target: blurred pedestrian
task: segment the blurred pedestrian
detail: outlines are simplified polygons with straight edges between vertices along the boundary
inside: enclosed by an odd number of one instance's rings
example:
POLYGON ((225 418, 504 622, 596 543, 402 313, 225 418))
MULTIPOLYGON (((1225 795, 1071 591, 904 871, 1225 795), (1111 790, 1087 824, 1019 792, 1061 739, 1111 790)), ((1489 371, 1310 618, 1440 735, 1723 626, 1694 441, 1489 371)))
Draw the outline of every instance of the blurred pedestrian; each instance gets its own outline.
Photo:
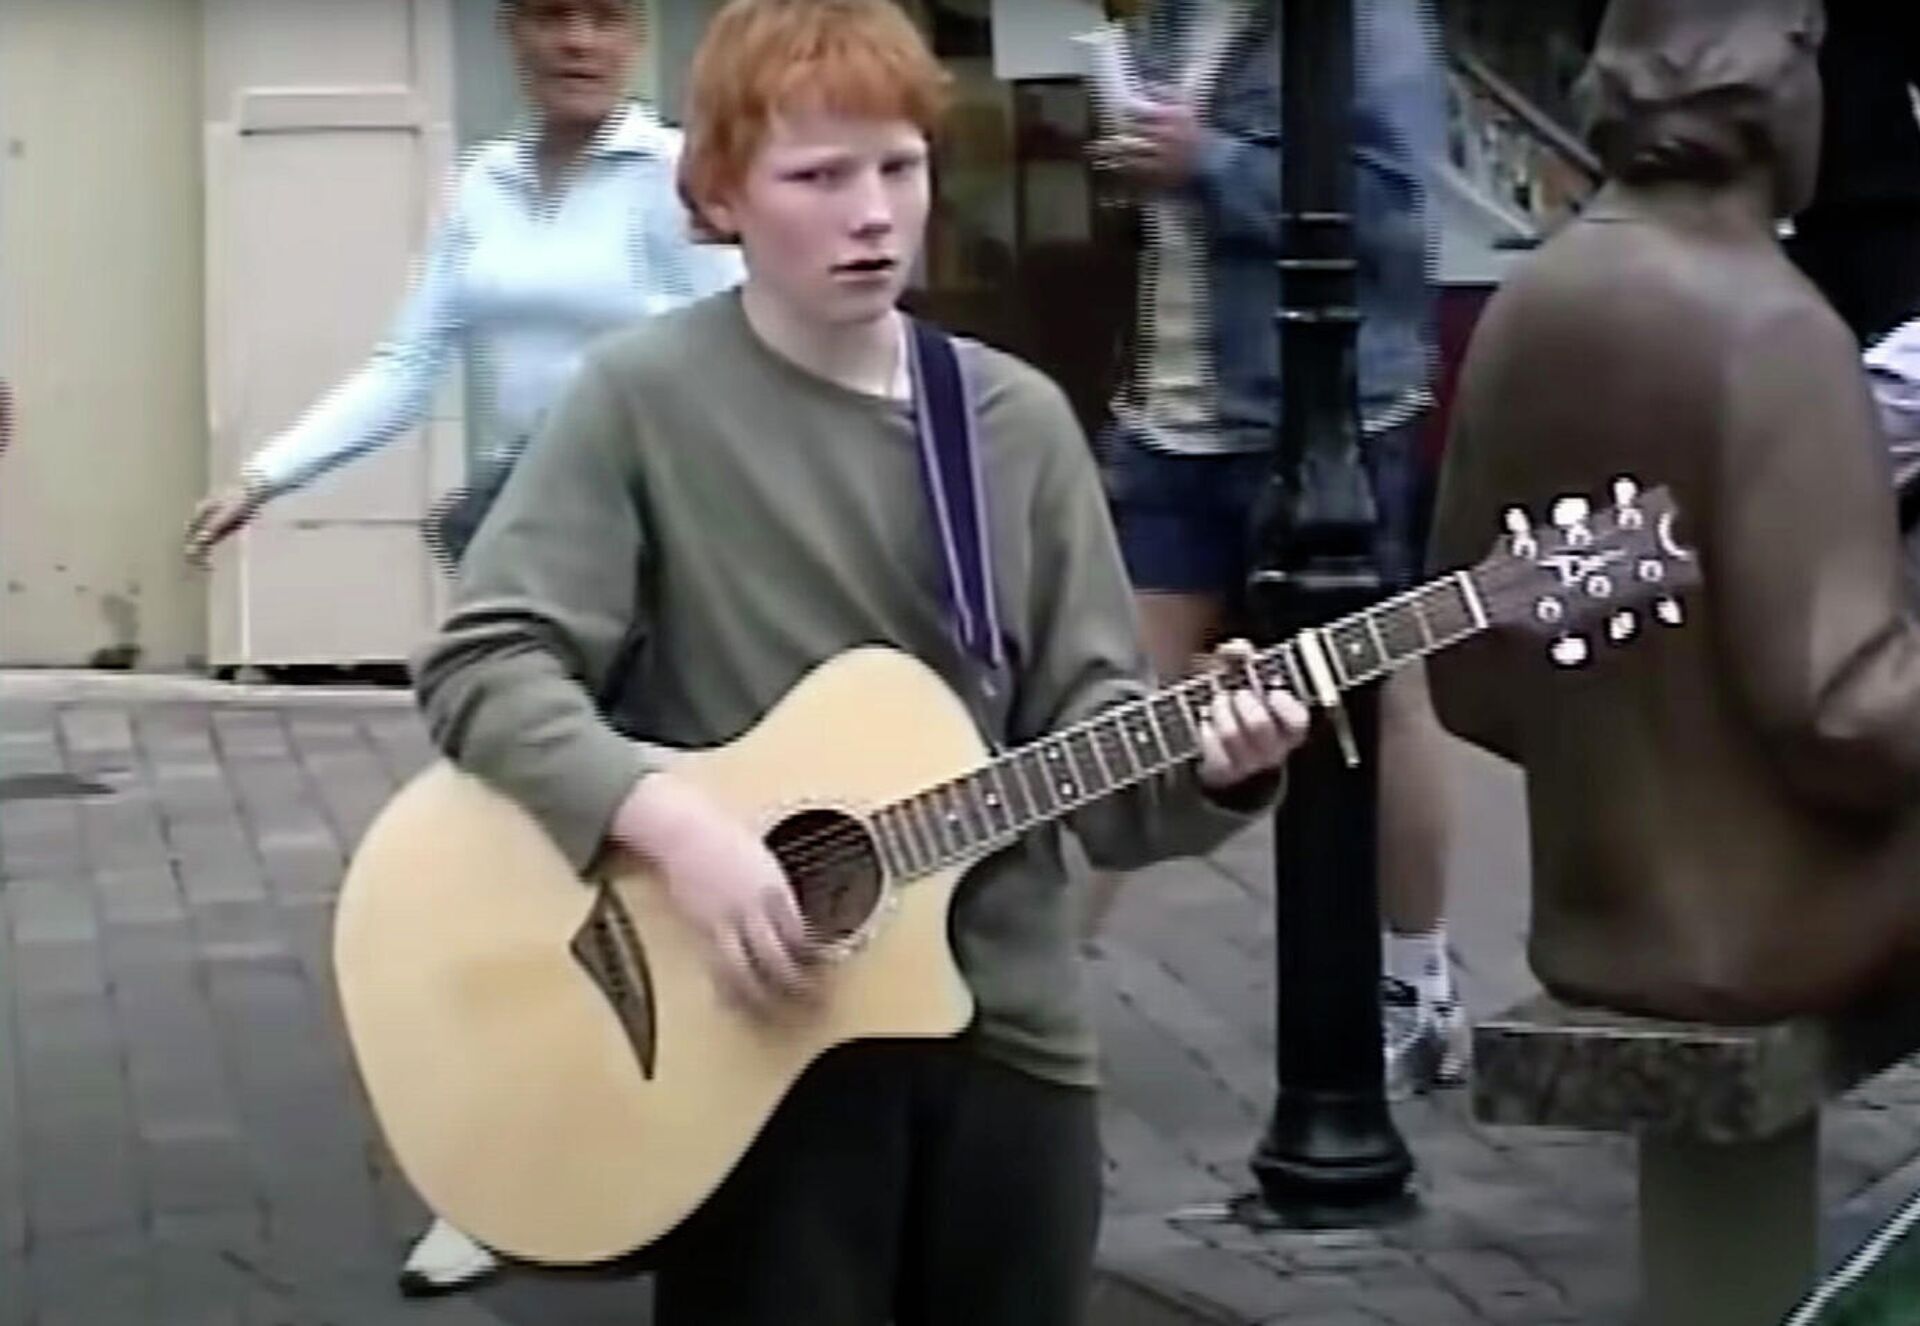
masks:
MULTIPOLYGON (((1280 297, 1275 262, 1281 255, 1279 34, 1276 6, 1236 0, 1160 0, 1133 29, 1116 73, 1109 53, 1097 90, 1109 131, 1090 149, 1096 164, 1120 178, 1139 201, 1143 226, 1139 308, 1128 375, 1100 444, 1115 516, 1152 660, 1163 676, 1178 676, 1236 624, 1252 565, 1254 505, 1271 468, 1281 389, 1274 315, 1280 297)), ((1438 245, 1429 200, 1429 172, 1445 157, 1446 107, 1436 21, 1426 0, 1359 0, 1356 5, 1355 208, 1359 306, 1358 359, 1362 452, 1379 508, 1375 553, 1389 592, 1420 580, 1433 485, 1418 444, 1419 421, 1431 406, 1435 359, 1432 276, 1438 245)), ((1417 666, 1385 684, 1381 708, 1380 880, 1385 918, 1383 1004, 1387 1080, 1395 1095, 1463 1079, 1466 1035, 1447 960, 1444 911, 1449 822, 1440 733, 1417 666)), ((1089 928, 1099 927, 1119 881, 1097 875, 1089 903, 1089 928)))
POLYGON ((674 184, 681 137, 626 92, 643 37, 637 0, 501 0, 500 26, 510 45, 531 113, 513 133, 475 148, 460 171, 447 214, 433 234, 424 265, 392 326, 368 362, 247 459, 236 476, 201 502, 189 522, 186 550, 196 562, 255 517, 267 503, 399 437, 422 422, 455 351, 463 352, 480 386, 482 444, 459 498, 438 507, 429 529, 443 558, 456 561, 489 501, 573 374, 587 343, 608 330, 737 283, 741 273, 736 251, 694 244, 674 184))

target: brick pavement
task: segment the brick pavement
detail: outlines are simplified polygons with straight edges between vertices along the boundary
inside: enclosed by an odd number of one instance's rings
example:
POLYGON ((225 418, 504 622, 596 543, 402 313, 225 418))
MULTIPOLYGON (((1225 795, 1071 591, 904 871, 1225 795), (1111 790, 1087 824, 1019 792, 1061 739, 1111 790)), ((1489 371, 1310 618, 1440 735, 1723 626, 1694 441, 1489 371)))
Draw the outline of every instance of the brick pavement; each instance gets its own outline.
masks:
MULTIPOLYGON (((646 1319, 641 1282, 519 1274, 474 1297, 429 1306, 401 1303, 390 1290, 397 1259, 424 1213, 391 1164, 359 1099, 335 1009, 328 958, 330 906, 348 847, 397 782, 427 759, 426 743, 402 695, 232 691, 188 683, 0 677, 0 1326, 243 1323, 636 1323, 646 1319)), ((1188 1213, 1238 1192, 1271 1094, 1271 906, 1262 834, 1251 833, 1209 860, 1163 866, 1131 882, 1092 965, 1110 1084, 1105 1106, 1109 1197, 1099 1321, 1117 1326, 1194 1322, 1388 1326, 1626 1321, 1633 1283, 1631 1148, 1616 1139, 1483 1130, 1466 1119, 1459 1094, 1401 1108, 1400 1122, 1421 1166, 1422 1214, 1383 1234, 1257 1235, 1188 1213)), ((1520 956, 1525 866, 1516 780, 1463 749, 1455 772, 1463 827, 1455 859, 1455 942, 1465 997, 1475 1013, 1501 1007, 1531 988, 1520 956)), ((1858 1226, 1909 1190, 1920 1076, 1905 1068, 1884 1076, 1834 1110, 1827 1136, 1826 1196, 1858 1226)))

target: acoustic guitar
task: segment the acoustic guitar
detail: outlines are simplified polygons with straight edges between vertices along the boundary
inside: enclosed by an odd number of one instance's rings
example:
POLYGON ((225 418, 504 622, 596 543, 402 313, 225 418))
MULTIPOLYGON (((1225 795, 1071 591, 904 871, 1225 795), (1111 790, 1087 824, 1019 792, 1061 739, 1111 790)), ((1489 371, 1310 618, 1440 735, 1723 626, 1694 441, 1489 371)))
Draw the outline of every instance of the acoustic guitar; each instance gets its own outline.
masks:
MULTIPOLYGON (((682 755, 673 767, 762 835, 790 877, 802 911, 833 952, 818 1010, 772 1022, 746 1014, 718 993, 699 940, 642 863, 614 855, 584 882, 525 811, 481 781, 440 762, 403 787, 368 830, 347 872, 336 915, 335 962, 347 1030, 374 1110, 401 1166, 431 1208, 494 1249, 552 1264, 586 1264, 644 1248, 685 1219, 723 1181, 802 1070, 829 1048, 860 1037, 949 1037, 969 1024, 972 1001, 948 946, 948 909, 957 882, 970 865, 1082 805, 1198 757, 1198 724, 1221 680, 1196 676, 1010 752, 992 755, 962 701, 924 664, 891 648, 859 647, 820 665, 735 742, 682 755)), ((1261 684, 1283 686, 1321 709, 1408 662, 1493 630, 1545 639, 1556 662, 1571 666, 1639 634, 1644 617, 1679 625, 1679 593, 1698 579, 1693 559, 1674 539, 1675 510, 1664 489, 1640 494, 1624 479, 1603 511, 1570 498, 1537 530, 1520 511, 1483 562, 1261 651, 1249 663, 1261 684)))

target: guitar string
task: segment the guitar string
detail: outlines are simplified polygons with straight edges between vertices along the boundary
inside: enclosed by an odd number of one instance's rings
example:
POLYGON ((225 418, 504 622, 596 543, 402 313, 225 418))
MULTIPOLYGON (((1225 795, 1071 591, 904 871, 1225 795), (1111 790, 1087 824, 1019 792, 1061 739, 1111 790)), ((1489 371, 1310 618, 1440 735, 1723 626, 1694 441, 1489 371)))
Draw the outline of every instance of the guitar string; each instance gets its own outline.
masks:
MULTIPOLYGON (((957 777, 929 787, 875 811, 874 815, 898 808, 1002 764, 1037 755, 1051 745, 1067 749, 1067 759, 1075 758, 1067 744, 1074 736, 1085 735, 1091 744, 1097 741, 1097 730, 1102 724, 1119 722, 1119 709, 1145 709, 1171 699, 1182 701, 1182 708, 1197 721, 1205 720, 1205 713, 1195 714, 1185 702, 1202 698, 1201 691, 1210 692, 1205 698, 1211 700, 1212 680, 1205 674, 1189 677, 1109 709, 1061 731, 1047 735, 1010 754, 957 777)), ((796 838, 786 845, 790 857, 806 866, 818 863, 807 861, 802 850, 824 843, 866 842, 869 835, 860 826, 837 824, 806 837, 796 838)), ((1282 665, 1276 646, 1273 653, 1257 666, 1270 671, 1282 665)), ((1284 679, 1276 675, 1263 677, 1269 684, 1286 691, 1284 679)), ((1194 758, 1194 753, 1166 763, 1167 768, 1176 767, 1194 758)), ((1137 780, 1122 779, 1113 790, 1137 780)), ((1095 755, 1099 759, 1099 747, 1094 744, 1095 755)), ((1142 773, 1142 780, 1153 773, 1142 773)))
MULTIPOLYGON (((864 824, 839 824, 787 844, 789 851, 781 863, 790 870, 822 870, 830 866, 862 860, 874 854, 869 849, 873 836, 864 824)), ((1213 679, 1205 674, 1183 680, 1128 704, 1148 705, 1170 698, 1185 700, 1200 698, 1199 691, 1212 689, 1213 679)), ((1475 582, 1483 597, 1490 601, 1502 600, 1511 587, 1531 577, 1532 568, 1520 568, 1518 573, 1509 571, 1504 579, 1489 575, 1485 583, 1475 582)), ((1050 744, 1064 744, 1067 739, 1083 730, 1081 724, 1062 733, 1056 733, 1035 742, 1011 758, 1035 752, 1050 744)), ((1389 600, 1378 606, 1384 608, 1403 601, 1410 602, 1419 595, 1429 592, 1444 582, 1444 578, 1389 600)), ((949 783, 941 783, 882 808, 876 814, 900 806, 946 787, 949 783)), ((1447 648, 1481 633, 1479 628, 1444 644, 1423 652, 1419 657, 1447 648)), ((1190 754, 1166 765, 1167 770, 1191 762, 1195 755, 1190 754)), ((1114 716, 1111 710, 1087 722, 1092 725, 1111 720, 1114 716)), ((1130 779, 1117 782, 1110 792, 1144 779, 1130 779)), ((1277 666, 1279 662, 1278 645, 1265 666, 1277 666)), ((952 855, 942 849, 934 854, 937 860, 946 860, 952 855)), ((1036 825, 1059 816, 1051 813, 1037 821, 1036 825)), ((957 782, 976 775, 977 771, 948 782, 957 782)), ((1297 638, 1297 634, 1281 644, 1290 646, 1297 638)), ((1344 624, 1337 622, 1320 629, 1325 630, 1344 624)), ((1386 675, 1401 665, 1382 671, 1381 676, 1386 675)), ((1073 806, 1061 810, 1059 814, 1069 813, 1073 806)), ((1283 684, 1278 689, 1287 689, 1283 684)))
MULTIPOLYGON (((874 811, 873 816, 895 809, 1010 760, 1031 757, 1048 746, 1065 745, 1074 735, 1086 735, 1091 743, 1095 738, 1094 729, 1104 722, 1116 722, 1119 709, 1160 703, 1169 699, 1187 700, 1199 698, 1198 691, 1211 685, 1205 677, 1188 678, 1103 712, 1066 730, 1039 739, 1019 751, 956 778, 932 786, 874 811)), ((873 835, 859 823, 841 823, 783 845, 789 849, 782 858, 782 864, 807 870, 867 856, 866 847, 873 835), (824 853, 810 857, 803 850, 822 846, 829 845, 824 853), (842 856, 834 851, 835 847, 852 848, 850 855, 842 856)), ((1115 791, 1154 775, 1151 771, 1134 778, 1122 778, 1109 791, 1115 791)), ((1197 752, 1163 764, 1168 770, 1194 759, 1197 752)), ((1278 667, 1278 655, 1267 661, 1267 666, 1278 667)), ((1048 815, 1035 822, 1041 823, 1056 816, 1048 815)), ((1263 679, 1279 685, 1278 677, 1263 679)), ((1204 713, 1195 721, 1204 721, 1204 713)))
MULTIPOLYGON (((786 844, 786 854, 780 857, 782 867, 790 871, 817 871, 841 864, 864 860, 877 854, 869 850, 874 836, 863 823, 846 823, 824 829, 786 844)), ((1185 679, 1127 703, 1144 707, 1172 698, 1184 701, 1201 698, 1200 691, 1213 689, 1214 681, 1208 674, 1185 679)), ((1484 582, 1472 581, 1482 598, 1489 602, 1502 601, 1510 589, 1534 576, 1534 567, 1520 567, 1501 576, 1489 575, 1484 582)), ((1065 745, 1070 738, 1085 731, 1091 741, 1094 735, 1086 729, 1115 718, 1113 711, 1109 710, 1081 725, 1040 739, 1007 758, 1016 758, 1034 753, 1051 744, 1065 745)), ((1402 603, 1410 604, 1423 594, 1430 593, 1451 578, 1444 577, 1377 605, 1373 612, 1402 603)), ((949 784, 941 783, 881 808, 876 815, 937 791, 949 784)), ((1407 663, 1479 635, 1483 627, 1408 659, 1407 663)), ((1300 638, 1296 635, 1274 647, 1264 666, 1275 667, 1280 663, 1279 650, 1300 638)), ((1127 779, 1115 784, 1109 791, 1117 791, 1154 774, 1146 774, 1140 779, 1127 779)), ((1195 756, 1190 754, 1167 764, 1167 770, 1189 763, 1195 756)), ((1051 813, 1036 822, 1036 826, 1059 816, 1051 813)), ((951 855, 943 850, 934 853, 938 861, 951 855)), ((1323 631, 1346 624, 1335 622, 1319 629, 1323 631)), ((951 783, 975 776, 979 770, 948 782, 951 783)), ((1397 669, 1404 662, 1382 672, 1382 677, 1397 669)), ((1062 809, 1059 814, 1070 813, 1071 807, 1062 809)), ((1375 655, 1383 653, 1376 646, 1375 655)), ((1283 683, 1277 689, 1288 689, 1283 683)))
MULTIPOLYGON (((864 823, 843 823, 796 842, 812 851, 787 853, 779 859, 788 872, 814 872, 865 861, 879 855, 872 848, 876 835, 869 829, 873 816, 864 823)), ((992 832, 985 841, 1016 839, 1030 829, 1059 818, 1084 805, 1103 799, 1107 795, 1192 762, 1199 755, 1196 751, 1173 760, 1160 762, 1160 767, 1118 781, 1092 798, 1076 797, 1025 826, 992 832)), ((1201 679, 1182 683, 1155 693, 1150 703, 1176 697, 1183 701, 1200 698, 1196 692, 1207 684, 1201 679)), ((948 784, 940 784, 875 811, 875 816, 933 793, 948 784)), ((937 845, 933 863, 926 870, 935 870, 957 858, 955 854, 937 845)), ((1025 750, 1027 754, 1060 740, 1057 736, 1043 739, 1025 750)), ((1204 714, 1193 721, 1205 722, 1204 714)), ((1029 791, 1028 800, 1035 800, 1029 791)))

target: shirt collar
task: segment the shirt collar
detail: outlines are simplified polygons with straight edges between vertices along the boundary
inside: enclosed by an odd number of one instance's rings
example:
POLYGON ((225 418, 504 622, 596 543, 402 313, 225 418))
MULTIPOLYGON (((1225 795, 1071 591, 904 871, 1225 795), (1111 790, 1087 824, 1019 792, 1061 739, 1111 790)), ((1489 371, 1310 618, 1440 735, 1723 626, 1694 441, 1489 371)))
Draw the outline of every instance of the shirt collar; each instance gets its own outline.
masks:
MULTIPOLYGON (((628 100, 610 113, 588 142, 583 152, 584 158, 606 160, 633 156, 666 159, 672 155, 674 132, 662 124, 650 108, 638 101, 628 100)), ((509 172, 530 179, 536 175, 533 153, 539 134, 539 121, 536 115, 525 115, 517 122, 509 137, 514 149, 510 156, 509 172)))
POLYGON ((672 131, 662 124, 649 106, 637 101, 627 101, 612 113, 596 133, 587 150, 592 156, 644 155, 662 157, 670 155, 673 141, 672 131))

